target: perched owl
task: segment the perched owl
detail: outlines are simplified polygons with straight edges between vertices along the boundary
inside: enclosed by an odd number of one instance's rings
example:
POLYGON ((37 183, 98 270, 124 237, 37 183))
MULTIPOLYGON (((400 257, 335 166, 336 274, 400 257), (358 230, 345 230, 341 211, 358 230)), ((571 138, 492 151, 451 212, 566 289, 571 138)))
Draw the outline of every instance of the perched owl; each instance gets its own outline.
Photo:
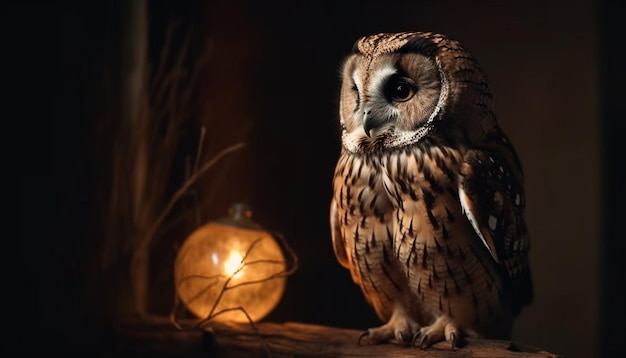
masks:
POLYGON ((528 261, 529 243, 523 213, 525 204, 522 169, 514 148, 497 124, 487 77, 473 57, 456 41, 440 34, 426 32, 379 33, 359 39, 343 65, 340 101, 341 151, 335 170, 330 215, 332 244, 339 263, 350 270, 351 276, 384 324, 367 330, 359 338, 359 342, 373 344, 392 341, 424 348, 443 340, 449 341, 453 350, 464 337, 510 339, 513 320, 524 306, 532 301, 533 291, 528 261))

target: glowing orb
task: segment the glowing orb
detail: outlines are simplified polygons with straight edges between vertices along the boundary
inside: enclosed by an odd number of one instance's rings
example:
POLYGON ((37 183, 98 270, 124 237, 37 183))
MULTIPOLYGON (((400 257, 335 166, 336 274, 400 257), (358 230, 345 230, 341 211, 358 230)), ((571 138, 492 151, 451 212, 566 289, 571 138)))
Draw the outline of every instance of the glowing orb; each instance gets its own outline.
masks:
POLYGON ((272 311, 279 302, 284 292, 286 281, 285 273, 286 266, 283 252, 274 238, 240 213, 236 213, 226 220, 210 222, 194 231, 184 242, 177 255, 174 268, 174 275, 177 295, 189 311, 200 318, 207 318, 211 315, 213 320, 220 321, 249 322, 242 310, 233 310, 217 315, 220 311, 242 307, 253 321, 259 321, 272 311))

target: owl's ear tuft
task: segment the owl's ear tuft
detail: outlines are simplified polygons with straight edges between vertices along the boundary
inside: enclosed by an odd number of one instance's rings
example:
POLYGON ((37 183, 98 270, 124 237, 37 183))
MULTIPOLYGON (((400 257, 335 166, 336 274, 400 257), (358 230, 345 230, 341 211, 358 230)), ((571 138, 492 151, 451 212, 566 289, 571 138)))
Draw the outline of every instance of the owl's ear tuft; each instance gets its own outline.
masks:
POLYGON ((424 55, 428 57, 433 57, 437 50, 437 45, 429 39, 424 37, 419 36, 415 36, 408 40, 409 41, 398 50, 399 53, 416 53, 424 55))

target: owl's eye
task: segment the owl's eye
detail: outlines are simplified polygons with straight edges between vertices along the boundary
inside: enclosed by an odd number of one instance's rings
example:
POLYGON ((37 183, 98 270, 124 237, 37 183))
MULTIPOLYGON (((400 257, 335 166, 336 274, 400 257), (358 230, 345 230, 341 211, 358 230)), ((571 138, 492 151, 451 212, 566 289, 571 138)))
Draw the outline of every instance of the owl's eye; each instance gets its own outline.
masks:
POLYGON ((392 76, 386 83, 384 92, 388 100, 398 102, 404 102, 409 100, 413 97, 417 90, 416 86, 411 79, 404 77, 396 76, 392 76))

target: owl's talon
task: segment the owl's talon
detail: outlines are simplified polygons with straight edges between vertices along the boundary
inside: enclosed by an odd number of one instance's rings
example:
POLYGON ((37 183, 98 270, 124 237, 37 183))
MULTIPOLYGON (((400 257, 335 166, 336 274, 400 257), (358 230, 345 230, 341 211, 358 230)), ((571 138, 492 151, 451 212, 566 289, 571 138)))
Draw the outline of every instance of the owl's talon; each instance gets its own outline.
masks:
POLYGON ((358 340, 358 344, 359 346, 364 345, 363 342, 363 338, 367 337, 369 342, 370 329, 364 331, 359 335, 358 340))
POLYGON ((451 350, 456 350, 457 346, 457 337, 456 333, 452 332, 452 334, 451 332, 449 338, 451 345, 451 350))
POLYGON ((410 345, 413 347, 415 347, 415 343, 419 337, 420 338, 422 336, 422 332, 421 330, 417 330, 413 336, 410 345))
POLYGON ((427 334, 423 334, 420 340, 419 347, 422 351, 430 346, 429 338, 429 335, 427 334))
POLYGON ((410 342, 410 341, 404 339, 403 334, 401 331, 398 331, 396 334, 396 338, 400 344, 401 344, 405 347, 409 346, 410 342))

